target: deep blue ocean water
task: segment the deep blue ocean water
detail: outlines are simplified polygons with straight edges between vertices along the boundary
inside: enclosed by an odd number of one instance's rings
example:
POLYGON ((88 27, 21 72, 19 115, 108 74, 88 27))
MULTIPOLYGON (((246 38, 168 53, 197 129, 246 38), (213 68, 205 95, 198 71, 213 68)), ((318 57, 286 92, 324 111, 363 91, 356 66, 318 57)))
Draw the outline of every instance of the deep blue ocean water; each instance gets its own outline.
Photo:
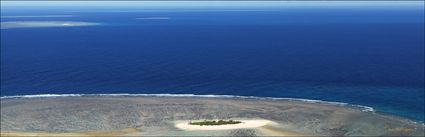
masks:
POLYGON ((329 7, 307 7, 299 6, 280 8, 255 7, 221 8, 164 8, 152 9, 117 7, 109 9, 83 7, 45 8, 29 7, 31 8, 2 7, 1 16, 73 15, 69 17, 20 17, 2 18, 1 22, 14 21, 80 21, 102 23, 97 26, 1 29, 1 96, 44 94, 82 94, 137 93, 207 94, 297 98, 313 99, 342 102, 373 107, 379 112, 401 116, 424 122, 424 6, 417 5, 404 7, 392 6, 361 7, 351 6, 329 7))

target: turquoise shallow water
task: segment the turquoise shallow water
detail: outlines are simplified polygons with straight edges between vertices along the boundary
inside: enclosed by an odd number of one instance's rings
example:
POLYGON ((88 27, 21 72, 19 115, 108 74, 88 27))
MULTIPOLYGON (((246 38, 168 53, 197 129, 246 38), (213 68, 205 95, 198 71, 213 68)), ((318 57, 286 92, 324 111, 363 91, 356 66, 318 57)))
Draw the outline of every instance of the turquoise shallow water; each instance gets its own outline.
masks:
POLYGON ((424 122, 424 9, 420 2, 412 5, 389 4, 362 6, 351 5, 315 7, 301 4, 289 6, 219 6, 206 8, 196 5, 191 7, 179 6, 156 6, 93 8, 84 7, 30 8, 2 7, 2 22, 45 21, 68 21, 101 24, 75 27, 42 27, 1 29, 1 96, 49 94, 115 94, 119 93, 140 94, 185 94, 208 95, 230 95, 311 99, 349 103, 373 107, 379 112, 401 116, 424 122))

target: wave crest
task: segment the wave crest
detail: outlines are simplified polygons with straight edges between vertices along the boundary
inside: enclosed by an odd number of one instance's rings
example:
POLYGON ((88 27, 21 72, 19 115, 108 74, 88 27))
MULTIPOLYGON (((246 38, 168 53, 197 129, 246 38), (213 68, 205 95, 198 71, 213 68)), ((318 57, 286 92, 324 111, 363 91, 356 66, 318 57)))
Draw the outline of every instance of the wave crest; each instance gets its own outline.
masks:
POLYGON ((135 94, 122 93, 118 94, 49 94, 27 95, 5 96, 0 97, 0 99, 4 99, 25 98, 39 98, 60 97, 78 97, 99 96, 124 96, 122 97, 128 96, 135 97, 139 96, 148 97, 193 97, 214 98, 231 98, 250 99, 271 100, 280 100, 293 101, 297 101, 311 103, 327 104, 339 106, 345 106, 350 107, 357 108, 363 111, 364 112, 375 112, 374 108, 368 106, 349 104, 350 103, 335 102, 319 100, 308 99, 294 98, 288 98, 266 97, 249 96, 227 95, 206 95, 184 94, 135 94))
POLYGON ((5 22, 0 22, 0 29, 7 29, 26 28, 39 28, 58 27, 76 27, 89 26, 93 26, 100 25, 100 23, 91 22, 87 22, 69 21, 7 21, 5 22))

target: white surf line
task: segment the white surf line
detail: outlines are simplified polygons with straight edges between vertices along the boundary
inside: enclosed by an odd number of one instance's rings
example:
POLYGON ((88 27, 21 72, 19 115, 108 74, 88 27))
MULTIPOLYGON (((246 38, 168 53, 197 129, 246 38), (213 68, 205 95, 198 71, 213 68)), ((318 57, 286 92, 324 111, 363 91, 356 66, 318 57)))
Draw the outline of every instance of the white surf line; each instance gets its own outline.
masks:
POLYGON ((122 93, 119 93, 115 94, 49 94, 27 95, 4 96, 3 95, 0 99, 26 98, 36 98, 57 97, 73 97, 94 96, 131 96, 138 97, 136 96, 149 97, 194 97, 215 98, 232 98, 249 99, 270 100, 278 100, 295 101, 311 103, 326 104, 340 106, 344 106, 358 108, 362 111, 365 112, 375 112, 374 108, 367 106, 351 104, 348 103, 336 102, 317 100, 308 99, 294 98, 287 98, 265 97, 248 96, 228 95, 206 95, 184 94, 136 94, 122 93))
POLYGON ((7 21, 5 22, 1 22, 0 21, 1 25, 0 29, 7 29, 26 28, 37 28, 56 27, 78 27, 91 26, 100 25, 100 23, 90 22, 69 21, 7 21))

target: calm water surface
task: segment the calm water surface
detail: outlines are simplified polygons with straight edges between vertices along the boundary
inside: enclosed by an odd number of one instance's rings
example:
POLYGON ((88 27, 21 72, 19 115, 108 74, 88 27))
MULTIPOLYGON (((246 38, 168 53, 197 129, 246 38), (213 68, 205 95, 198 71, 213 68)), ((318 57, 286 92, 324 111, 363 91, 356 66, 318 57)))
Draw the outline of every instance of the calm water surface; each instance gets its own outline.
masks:
POLYGON ((2 22, 13 21, 80 21, 102 23, 98 26, 1 29, 1 96, 37 94, 162 93, 185 94, 209 94, 301 98, 343 102, 374 107, 377 111, 406 117, 419 121, 424 121, 424 10, 423 5, 411 6, 376 6, 362 7, 356 6, 322 7, 295 6, 291 7, 240 7, 235 9, 227 7, 205 8, 131 8, 125 7, 109 9, 95 8, 28 8, 24 10, 14 7, 2 8, 2 22), (40 15, 72 15, 60 17, 15 17, 18 16, 38 16, 40 15))

